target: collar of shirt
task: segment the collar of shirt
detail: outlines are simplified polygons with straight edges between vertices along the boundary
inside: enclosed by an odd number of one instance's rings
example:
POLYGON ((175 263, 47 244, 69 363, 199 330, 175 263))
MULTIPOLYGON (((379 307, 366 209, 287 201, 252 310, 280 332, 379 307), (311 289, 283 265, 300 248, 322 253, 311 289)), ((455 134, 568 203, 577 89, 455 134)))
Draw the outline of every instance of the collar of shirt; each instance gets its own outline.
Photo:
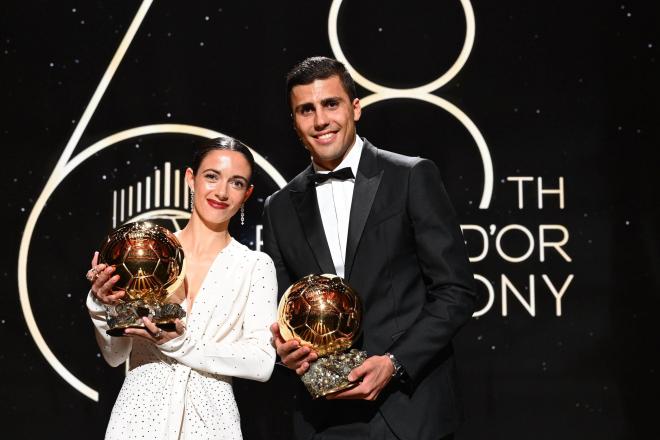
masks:
MULTIPOLYGON (((350 167, 352 171, 354 176, 357 176, 357 172, 363 146, 363 140, 356 134, 355 142, 350 150, 339 165, 334 169, 336 170, 347 167, 350 167)), ((329 170, 322 169, 316 164, 312 161, 313 168, 316 173, 328 173, 329 170)), ((328 183, 330 181, 323 182, 321 185, 328 183)))
MULTIPOLYGON (((344 269, 349 220, 355 179, 342 181, 330 179, 325 182, 316 185, 317 202, 319 207, 324 233, 331 255, 336 274, 344 278, 344 269)), ((335 169, 350 167, 356 177, 363 146, 363 141, 356 134, 356 139, 351 149, 343 160, 335 169)), ((328 170, 321 170, 313 163, 315 171, 319 173, 328 173, 328 170)))

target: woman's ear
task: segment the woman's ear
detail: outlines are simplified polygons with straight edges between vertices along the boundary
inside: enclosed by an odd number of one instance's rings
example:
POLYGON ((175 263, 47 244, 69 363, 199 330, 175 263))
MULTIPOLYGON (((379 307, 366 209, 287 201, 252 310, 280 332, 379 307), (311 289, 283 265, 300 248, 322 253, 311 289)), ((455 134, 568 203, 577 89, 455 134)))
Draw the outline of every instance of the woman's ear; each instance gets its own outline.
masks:
POLYGON ((188 167, 185 172, 185 180, 189 190, 194 192, 194 175, 193 170, 189 167, 188 167))
POLYGON ((254 185, 250 184, 250 185, 246 191, 243 202, 244 203, 249 199, 252 194, 254 189, 254 185))

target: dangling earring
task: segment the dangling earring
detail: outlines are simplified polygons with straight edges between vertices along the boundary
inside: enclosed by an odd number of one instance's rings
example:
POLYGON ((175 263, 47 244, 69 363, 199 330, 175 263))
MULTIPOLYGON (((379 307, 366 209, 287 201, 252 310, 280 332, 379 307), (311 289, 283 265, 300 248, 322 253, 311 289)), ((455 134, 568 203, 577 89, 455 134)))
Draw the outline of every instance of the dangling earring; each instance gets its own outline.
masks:
POLYGON ((191 213, 194 212, 194 192, 191 188, 190 193, 190 209, 191 213))
POLYGON ((241 225, 244 225, 245 221, 245 214, 244 205, 241 205, 240 212, 240 219, 241 225))

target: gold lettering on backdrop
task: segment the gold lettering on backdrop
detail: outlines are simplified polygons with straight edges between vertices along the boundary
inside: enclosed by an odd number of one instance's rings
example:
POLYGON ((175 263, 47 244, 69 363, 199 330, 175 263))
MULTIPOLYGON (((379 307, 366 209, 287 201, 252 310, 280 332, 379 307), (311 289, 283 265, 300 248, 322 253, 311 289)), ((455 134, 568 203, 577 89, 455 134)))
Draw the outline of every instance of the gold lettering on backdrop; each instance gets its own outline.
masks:
MULTIPOLYGON (((555 265, 562 263, 572 263, 573 260, 567 249, 570 237, 568 228, 560 224, 540 224, 536 227, 517 224, 484 226, 476 224, 460 225, 469 251, 469 260, 474 263, 492 259, 498 259, 508 264, 545 263, 551 259, 555 265), (514 254, 513 247, 517 249, 514 254)), ((562 316, 562 299, 575 278, 573 273, 566 274, 564 268, 559 275, 551 275, 546 272, 540 275, 544 282, 543 289, 536 289, 537 274, 529 274, 528 283, 523 287, 519 281, 514 282, 507 274, 500 274, 499 291, 496 292, 493 282, 481 274, 475 274, 476 284, 486 288, 486 304, 474 313, 474 317, 482 316, 491 310, 495 302, 495 297, 498 292, 501 298, 501 316, 508 316, 510 307, 509 298, 515 299, 530 316, 536 316, 537 311, 536 296, 540 290, 551 294, 554 299, 554 315, 558 317, 562 316), (525 290, 529 292, 525 295, 521 292, 525 290)), ((502 182, 514 182, 518 209, 548 210, 548 206, 543 207, 542 197, 548 195, 556 196, 556 206, 560 211, 565 209, 565 179, 561 176, 557 178, 557 188, 543 187, 543 181, 540 177, 536 179, 531 176, 509 176, 502 182), (524 200, 526 185, 532 185, 537 182, 536 194, 538 198, 538 204, 532 208, 526 207, 524 200)))

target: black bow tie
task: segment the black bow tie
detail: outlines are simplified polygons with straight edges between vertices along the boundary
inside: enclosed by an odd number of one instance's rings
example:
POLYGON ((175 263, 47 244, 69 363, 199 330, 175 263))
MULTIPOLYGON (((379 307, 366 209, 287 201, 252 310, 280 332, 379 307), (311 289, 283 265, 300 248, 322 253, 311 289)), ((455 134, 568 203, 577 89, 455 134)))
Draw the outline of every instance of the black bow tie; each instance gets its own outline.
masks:
POLYGON ((309 174, 307 177, 310 182, 314 182, 315 184, 319 184, 323 183, 332 178, 339 180, 344 180, 353 179, 354 175, 350 167, 346 167, 341 169, 327 173, 319 173, 309 174))

